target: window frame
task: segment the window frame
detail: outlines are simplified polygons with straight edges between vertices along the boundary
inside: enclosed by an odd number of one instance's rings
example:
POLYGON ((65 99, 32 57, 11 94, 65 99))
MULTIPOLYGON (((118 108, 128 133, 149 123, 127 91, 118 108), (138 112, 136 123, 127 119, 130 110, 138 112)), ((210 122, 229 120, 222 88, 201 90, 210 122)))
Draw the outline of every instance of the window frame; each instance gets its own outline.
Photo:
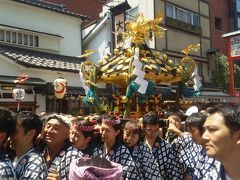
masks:
POLYGON ((180 7, 178 7, 168 3, 166 3, 165 10, 166 12, 165 13, 166 17, 169 17, 180 21, 185 23, 193 25, 199 27, 200 27, 200 16, 196 13, 189 11, 180 7), (177 13, 179 11, 180 11, 186 14, 186 18, 185 20, 179 19, 177 13), (168 16, 169 12, 168 14, 168 7, 172 7, 173 11, 171 14, 173 14, 173 17, 168 16), (194 19, 194 14, 196 18, 197 17, 198 17, 198 21, 196 25, 194 22, 195 22, 194 19), (191 20, 190 20, 191 22, 190 23, 188 22, 188 18, 187 14, 190 14, 191 18, 190 16, 191 20))
POLYGON ((28 33, 17 31, 12 31, 8 29, 0 29, 1 35, 2 35, 2 39, 0 41, 6 43, 19 45, 32 47, 39 48, 39 36, 34 34, 28 33))

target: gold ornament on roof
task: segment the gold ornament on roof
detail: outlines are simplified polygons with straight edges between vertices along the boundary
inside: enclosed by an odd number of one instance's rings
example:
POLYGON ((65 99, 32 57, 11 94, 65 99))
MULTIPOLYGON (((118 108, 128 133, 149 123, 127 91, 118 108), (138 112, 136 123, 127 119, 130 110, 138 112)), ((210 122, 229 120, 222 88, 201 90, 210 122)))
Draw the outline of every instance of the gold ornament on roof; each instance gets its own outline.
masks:
POLYGON ((135 20, 130 22, 126 22, 126 32, 123 32, 123 38, 124 40, 129 39, 131 39, 132 42, 136 44, 140 44, 144 42, 144 40, 151 40, 151 38, 152 38, 150 34, 152 33, 157 37, 162 37, 166 29, 159 26, 160 23, 163 19, 163 17, 156 18, 153 20, 147 19, 142 16, 144 15, 139 15, 135 20))
POLYGON ((187 48, 183 49, 182 51, 183 55, 184 53, 187 57, 191 51, 199 51, 200 47, 200 44, 196 44, 198 45, 188 45, 187 48))
POLYGON ((94 50, 85 50, 83 54, 77 57, 81 57, 82 58, 83 57, 87 57, 96 51, 94 50))

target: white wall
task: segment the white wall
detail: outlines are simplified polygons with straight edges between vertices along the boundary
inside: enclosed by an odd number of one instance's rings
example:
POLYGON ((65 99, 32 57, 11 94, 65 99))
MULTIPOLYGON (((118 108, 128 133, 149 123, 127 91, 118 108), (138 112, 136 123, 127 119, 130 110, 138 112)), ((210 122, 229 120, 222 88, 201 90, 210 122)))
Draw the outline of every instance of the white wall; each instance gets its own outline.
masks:
MULTIPOLYGON (((77 56, 81 54, 81 25, 82 19, 78 18, 48 10, 20 3, 14 1, 4 0, 0 0, 0 24, 19 27, 21 28, 33 30, 38 31, 59 35, 63 37, 60 41, 60 54, 72 56, 77 56)), ((52 49, 57 49, 56 47, 52 49)))
POLYGON ((96 51, 96 52, 89 56, 89 60, 94 63, 97 64, 98 61, 103 58, 104 51, 106 51, 106 49, 109 45, 108 42, 111 42, 111 38, 110 25, 109 23, 105 23, 105 25, 103 27, 94 37, 88 44, 85 44, 84 49, 92 49, 96 51))

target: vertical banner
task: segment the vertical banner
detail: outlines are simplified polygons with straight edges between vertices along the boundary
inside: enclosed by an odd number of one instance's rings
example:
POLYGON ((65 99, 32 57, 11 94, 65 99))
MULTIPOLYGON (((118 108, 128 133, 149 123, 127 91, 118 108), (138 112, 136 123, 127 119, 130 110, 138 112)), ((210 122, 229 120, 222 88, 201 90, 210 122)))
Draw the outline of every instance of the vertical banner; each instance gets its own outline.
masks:
POLYGON ((114 16, 114 26, 115 42, 115 47, 113 48, 119 48, 123 47, 122 31, 123 33, 125 30, 125 16, 124 12, 120 14, 114 16))

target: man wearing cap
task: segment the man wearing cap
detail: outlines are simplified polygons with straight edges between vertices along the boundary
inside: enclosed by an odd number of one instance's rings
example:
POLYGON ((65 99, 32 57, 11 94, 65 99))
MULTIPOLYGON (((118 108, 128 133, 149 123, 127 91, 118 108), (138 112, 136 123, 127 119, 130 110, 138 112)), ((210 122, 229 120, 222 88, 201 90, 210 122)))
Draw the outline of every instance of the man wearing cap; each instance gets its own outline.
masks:
POLYGON ((62 179, 60 180, 68 179, 70 164, 73 159, 81 158, 82 157, 82 153, 76 149, 72 147, 68 139, 69 137, 70 121, 68 117, 66 116, 54 113, 54 114, 49 115, 49 117, 47 117, 46 122, 43 129, 43 138, 46 144, 45 148, 42 148, 42 153, 47 163, 48 169, 49 174, 47 179, 62 179))

